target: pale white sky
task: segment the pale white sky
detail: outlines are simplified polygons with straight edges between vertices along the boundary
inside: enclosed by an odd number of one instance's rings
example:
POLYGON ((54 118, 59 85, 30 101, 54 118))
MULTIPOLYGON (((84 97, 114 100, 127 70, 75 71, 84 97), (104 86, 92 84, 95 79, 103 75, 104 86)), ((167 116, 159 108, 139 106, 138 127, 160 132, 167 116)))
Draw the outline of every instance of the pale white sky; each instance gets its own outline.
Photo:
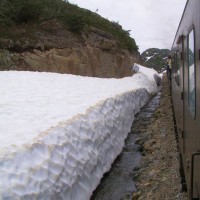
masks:
POLYGON ((69 0, 70 3, 76 4, 80 7, 88 9, 94 12, 98 9, 98 14, 112 21, 118 22, 126 30, 131 30, 130 35, 136 40, 136 44, 140 47, 139 48, 140 53, 149 48, 166 48, 170 49, 172 45, 184 8, 187 0, 69 0))

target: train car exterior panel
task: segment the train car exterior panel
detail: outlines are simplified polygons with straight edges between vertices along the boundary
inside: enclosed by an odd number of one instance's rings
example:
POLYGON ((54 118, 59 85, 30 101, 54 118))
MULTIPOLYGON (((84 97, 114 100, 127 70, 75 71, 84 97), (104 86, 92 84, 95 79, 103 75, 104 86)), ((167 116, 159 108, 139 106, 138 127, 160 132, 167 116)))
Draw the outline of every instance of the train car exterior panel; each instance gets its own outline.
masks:
POLYGON ((172 95, 173 101, 176 120, 179 133, 178 132, 180 146, 187 186, 190 195, 190 199, 200 199, 200 12, 200 0, 188 0, 180 23, 178 28, 172 48, 172 55, 178 62, 174 62, 172 66, 173 70, 172 81, 172 95), (177 55, 182 55, 178 58, 177 60, 177 55))

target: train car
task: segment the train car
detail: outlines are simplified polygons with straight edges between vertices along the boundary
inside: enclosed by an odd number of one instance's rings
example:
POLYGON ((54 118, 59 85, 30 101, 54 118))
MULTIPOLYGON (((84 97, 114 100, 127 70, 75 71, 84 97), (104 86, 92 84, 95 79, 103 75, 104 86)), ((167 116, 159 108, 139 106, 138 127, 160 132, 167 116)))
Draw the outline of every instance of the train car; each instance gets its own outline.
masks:
POLYGON ((191 200, 195 200, 200 199, 200 0, 188 0, 185 7, 171 50, 172 58, 172 76, 171 80, 172 92, 172 98, 177 128, 179 145, 181 157, 187 188, 188 193, 191 200))

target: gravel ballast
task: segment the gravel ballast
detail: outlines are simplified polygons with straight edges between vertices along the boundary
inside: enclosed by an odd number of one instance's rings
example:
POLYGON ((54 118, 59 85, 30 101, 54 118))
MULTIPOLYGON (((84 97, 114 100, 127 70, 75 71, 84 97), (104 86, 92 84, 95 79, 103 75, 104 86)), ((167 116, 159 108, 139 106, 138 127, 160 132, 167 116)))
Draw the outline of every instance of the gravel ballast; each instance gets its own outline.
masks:
POLYGON ((162 82, 161 97, 160 106, 156 110, 151 118, 150 123, 141 130, 138 134, 138 139, 141 146, 143 156, 135 174, 136 184, 137 188, 137 192, 132 195, 132 200, 188 200, 187 194, 182 191, 181 179, 180 170, 180 163, 178 145, 176 140, 172 107, 170 91, 169 86, 169 82, 164 74, 162 82))

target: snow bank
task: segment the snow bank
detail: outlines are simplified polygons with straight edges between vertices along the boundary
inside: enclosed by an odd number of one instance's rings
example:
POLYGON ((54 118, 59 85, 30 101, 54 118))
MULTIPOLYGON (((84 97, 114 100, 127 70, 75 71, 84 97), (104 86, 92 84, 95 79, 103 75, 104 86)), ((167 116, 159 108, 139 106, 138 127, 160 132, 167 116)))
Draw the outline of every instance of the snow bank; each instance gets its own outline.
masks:
POLYGON ((135 63, 133 67, 133 71, 137 73, 140 73, 145 74, 148 79, 152 82, 156 82, 157 85, 160 85, 162 76, 160 74, 159 75, 157 71, 152 68, 148 68, 140 65, 136 63, 135 63))
POLYGON ((9 72, 0 72, 0 111, 1 115, 0 122, 0 199, 12 200, 19 199, 53 199, 58 200, 62 199, 71 200, 89 200, 93 190, 95 189, 104 173, 110 169, 112 163, 116 157, 121 151, 135 115, 148 100, 150 94, 157 92, 155 81, 149 79, 145 73, 138 73, 132 77, 128 77, 121 79, 102 79, 50 73, 26 72, 19 72, 11 71, 9 72))

